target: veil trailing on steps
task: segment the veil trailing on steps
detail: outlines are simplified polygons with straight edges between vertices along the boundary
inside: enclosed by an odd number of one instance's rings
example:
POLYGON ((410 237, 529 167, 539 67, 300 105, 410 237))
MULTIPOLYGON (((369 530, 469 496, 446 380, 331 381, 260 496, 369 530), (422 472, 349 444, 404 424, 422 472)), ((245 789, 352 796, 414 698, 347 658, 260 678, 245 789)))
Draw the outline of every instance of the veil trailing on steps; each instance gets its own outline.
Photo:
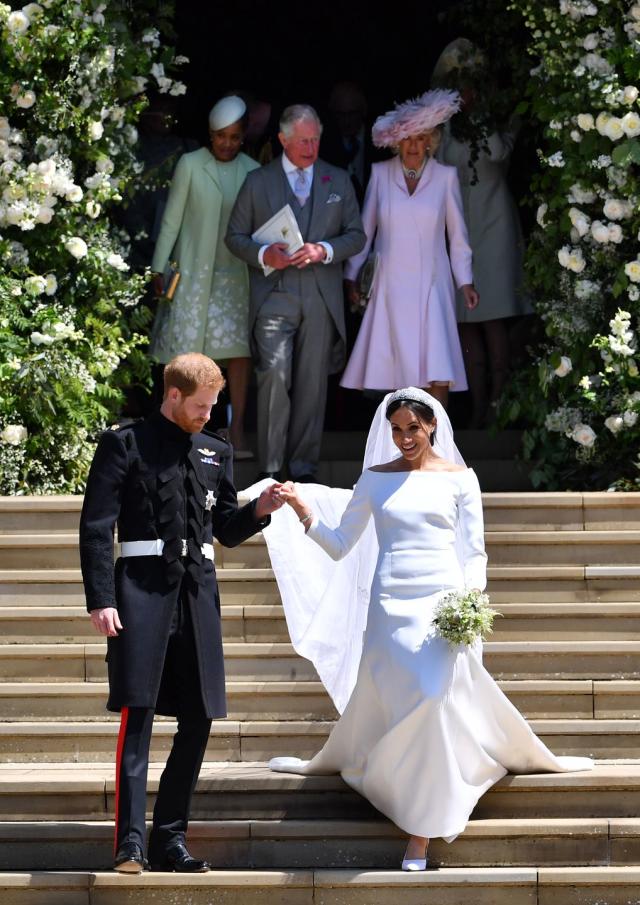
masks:
MULTIPOLYGON (((306 535, 293 510, 287 505, 273 514, 271 524, 263 531, 281 597, 292 644, 297 653, 311 661, 339 712, 343 713, 356 681, 367 619, 370 590, 378 554, 378 545, 372 519, 355 546, 344 559, 335 562, 306 535)), ((337 527, 353 491, 316 484, 303 484, 301 494, 316 516, 329 527, 337 527)), ((386 416, 386 408, 392 394, 388 394, 376 410, 368 435, 362 470, 399 457, 386 416)), ((455 444, 450 421, 442 405, 425 391, 408 388, 433 409, 437 422, 434 451, 444 459, 461 464, 465 463, 455 444)), ((271 481, 265 480, 251 486, 239 494, 245 499, 254 499, 271 481)))

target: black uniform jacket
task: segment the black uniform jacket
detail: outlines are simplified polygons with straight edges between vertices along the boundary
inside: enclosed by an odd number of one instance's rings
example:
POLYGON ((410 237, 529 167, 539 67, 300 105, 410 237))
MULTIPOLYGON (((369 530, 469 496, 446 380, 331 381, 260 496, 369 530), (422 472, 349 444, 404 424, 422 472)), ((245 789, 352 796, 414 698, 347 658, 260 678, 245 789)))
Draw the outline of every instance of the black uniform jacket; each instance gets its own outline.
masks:
POLYGON ((116 638, 108 638, 109 710, 119 710, 125 706, 155 707, 158 714, 177 715, 170 684, 161 681, 170 628, 179 593, 185 594, 192 614, 202 697, 209 718, 226 717, 220 607, 214 564, 201 554, 202 543, 212 543, 214 535, 225 546, 236 546, 269 523, 269 518, 257 521, 254 502, 239 509, 232 479, 232 449, 226 441, 208 432, 189 434, 158 412, 143 421, 106 431, 99 440, 87 483, 80 525, 81 563, 88 610, 117 606, 123 629, 116 638), (116 522, 119 542, 162 539, 165 543, 162 555, 118 558, 114 567, 113 547, 116 522), (187 539, 187 555, 182 555, 182 539, 187 539))

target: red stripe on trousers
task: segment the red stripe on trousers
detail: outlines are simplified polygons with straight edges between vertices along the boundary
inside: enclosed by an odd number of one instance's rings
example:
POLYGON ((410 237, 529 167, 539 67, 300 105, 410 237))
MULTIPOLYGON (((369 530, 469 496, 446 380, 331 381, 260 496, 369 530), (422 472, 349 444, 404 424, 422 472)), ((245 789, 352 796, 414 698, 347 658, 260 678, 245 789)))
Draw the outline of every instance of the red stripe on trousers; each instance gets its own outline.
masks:
POLYGON ((114 853, 117 853, 118 839, 119 801, 120 787, 120 772, 129 715, 129 708, 124 706, 121 710, 121 719, 118 737, 116 755, 115 799, 115 826, 114 853))

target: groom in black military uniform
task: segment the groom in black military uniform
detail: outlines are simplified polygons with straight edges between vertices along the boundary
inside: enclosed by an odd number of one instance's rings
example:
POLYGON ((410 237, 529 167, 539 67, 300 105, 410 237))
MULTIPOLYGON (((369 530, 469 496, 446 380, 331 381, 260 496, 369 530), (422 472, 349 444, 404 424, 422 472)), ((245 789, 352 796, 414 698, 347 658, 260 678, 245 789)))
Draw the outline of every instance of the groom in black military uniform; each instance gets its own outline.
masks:
POLYGON ((256 500, 239 509, 232 479, 232 449, 227 442, 204 429, 224 381, 218 366, 204 355, 194 353, 175 357, 164 369, 164 400, 159 411, 143 421, 106 431, 99 441, 87 484, 80 526, 80 553, 88 609, 95 628, 108 637, 109 710, 122 712, 116 762, 115 870, 135 874, 148 865, 144 857, 147 765, 154 713, 178 717, 178 730, 159 785, 148 852, 151 869, 201 873, 209 869, 208 862, 191 857, 185 845, 190 804, 208 740, 212 719, 226 717, 220 606, 213 558, 213 536, 226 546, 235 546, 264 527, 281 503, 271 487, 256 500), (122 554, 113 566, 113 533, 116 522, 122 554))

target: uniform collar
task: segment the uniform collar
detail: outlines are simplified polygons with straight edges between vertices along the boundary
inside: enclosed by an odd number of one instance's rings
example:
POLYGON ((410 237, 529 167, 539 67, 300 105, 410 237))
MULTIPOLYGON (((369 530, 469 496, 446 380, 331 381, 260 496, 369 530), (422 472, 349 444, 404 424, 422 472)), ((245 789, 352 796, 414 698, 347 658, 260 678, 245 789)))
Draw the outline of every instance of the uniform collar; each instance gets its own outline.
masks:
POLYGON ((158 430, 164 439, 186 445, 190 442, 192 435, 181 428, 175 423, 162 414, 160 410, 158 410, 150 416, 150 420, 158 430))

